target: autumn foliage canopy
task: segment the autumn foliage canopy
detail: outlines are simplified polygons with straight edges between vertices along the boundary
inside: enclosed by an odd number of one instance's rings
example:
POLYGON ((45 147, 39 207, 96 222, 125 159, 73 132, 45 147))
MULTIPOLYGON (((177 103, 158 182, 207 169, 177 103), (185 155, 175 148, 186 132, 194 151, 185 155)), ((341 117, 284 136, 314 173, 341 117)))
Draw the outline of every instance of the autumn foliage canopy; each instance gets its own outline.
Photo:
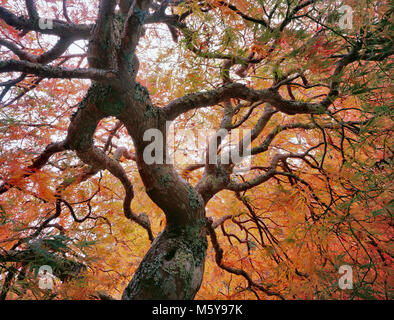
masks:
POLYGON ((392 97, 393 9, 391 1, 249 0, 0 0, 0 299, 76 299, 143 298, 210 299, 392 299, 393 283, 393 145, 392 97), (144 151, 150 143, 143 134, 152 127, 161 132, 174 163, 151 164, 145 162, 144 151), (247 133, 251 140, 242 163, 210 162, 208 149, 213 145, 215 155, 225 154, 228 145, 244 147, 247 133), (53 290, 43 290, 38 283, 38 269, 43 265, 50 265, 56 278, 53 290), (352 289, 340 289, 340 266, 351 266, 352 289), (173 288, 156 297, 153 286, 173 288), (196 162, 198 151, 206 156, 196 162), (214 135, 223 129, 228 135, 214 135), (197 135, 203 143, 197 149, 197 135), (164 282, 174 276, 173 284, 164 282))

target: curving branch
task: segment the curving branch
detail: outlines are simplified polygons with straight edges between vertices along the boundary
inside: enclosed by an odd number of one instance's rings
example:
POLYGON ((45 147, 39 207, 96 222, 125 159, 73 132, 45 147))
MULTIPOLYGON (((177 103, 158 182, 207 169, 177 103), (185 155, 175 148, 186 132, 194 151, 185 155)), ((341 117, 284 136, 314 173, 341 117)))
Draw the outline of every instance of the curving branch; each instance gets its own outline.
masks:
POLYGON ((264 286, 262 284, 256 283, 246 271, 229 266, 223 263, 223 249, 221 248, 217 238, 216 233, 211 220, 207 219, 206 227, 212 243, 213 248, 215 252, 215 260, 217 265, 222 269, 230 273, 244 277, 247 281, 249 286, 256 288, 264 293, 269 296, 275 296, 281 299, 281 300, 285 300, 283 296, 279 293, 268 289, 264 286))
POLYGON ((63 10, 63 15, 67 22, 71 24, 72 24, 72 22, 68 14, 67 5, 67 0, 63 0, 62 8, 63 10))
POLYGON ((75 69, 63 67, 59 67, 51 66, 25 61, 9 60, 4 61, 0 61, 0 73, 9 72, 21 72, 29 74, 33 74, 40 77, 51 78, 60 78, 69 79, 73 78, 84 79, 89 79, 104 82, 108 82, 113 81, 116 77, 116 72, 113 70, 105 70, 92 68, 80 69, 75 69))
POLYGON ((90 41, 88 57, 89 65, 96 68, 108 68, 110 61, 111 57, 110 52, 111 48, 114 44, 113 39, 111 34, 112 30, 112 25, 114 17, 114 12, 116 4, 116 0, 100 0, 99 5, 99 10, 98 15, 95 26, 92 33, 90 41))
POLYGON ((245 85, 238 83, 233 83, 229 84, 226 84, 216 89, 204 92, 194 93, 188 94, 180 98, 174 100, 165 106, 164 110, 167 120, 173 120, 184 113, 194 109, 215 105, 223 101, 233 98, 242 99, 251 102, 257 102, 257 101, 269 103, 282 112, 290 115, 297 114, 319 114, 324 112, 326 108, 322 104, 294 101, 283 99, 279 93, 275 90, 269 89, 258 90, 250 88, 245 85))
MULTIPOLYGON (((60 142, 56 143, 53 143, 47 146, 43 153, 33 161, 32 165, 31 165, 24 170, 26 172, 19 178, 25 178, 29 176, 35 172, 43 167, 48 161, 50 157, 56 153, 58 153, 66 150, 64 142, 60 142)), ((2 194, 6 192, 15 185, 11 181, 7 181, 0 185, 0 194, 2 194)))
POLYGON ((138 44, 138 42, 142 34, 144 21, 153 0, 134 0, 129 6, 126 20, 123 31, 121 37, 121 52, 127 56, 129 54, 134 52, 138 44))
POLYGON ((248 190, 261 184, 269 180, 274 177, 277 173, 276 168, 280 162, 282 162, 289 158, 295 158, 302 159, 306 157, 311 151, 321 146, 323 144, 321 143, 316 146, 310 148, 304 153, 299 153, 277 154, 274 156, 268 169, 264 174, 258 176, 251 180, 242 183, 238 183, 231 181, 226 187, 226 189, 238 192, 248 190))
POLYGON ((20 60, 24 60, 32 62, 35 60, 36 56, 30 53, 25 51, 18 47, 15 43, 8 41, 4 39, 0 39, 0 46, 3 46, 7 48, 13 52, 20 60))
POLYGON ((83 151, 77 151, 77 155, 84 163, 88 164, 97 170, 101 170, 106 169, 113 175, 120 180, 124 188, 126 193, 123 204, 124 213, 127 218, 135 222, 141 226, 147 231, 150 242, 154 240, 153 234, 150 225, 142 215, 137 215, 132 211, 130 206, 132 200, 134 196, 133 186, 127 176, 126 172, 117 160, 111 158, 99 149, 95 147, 92 147, 88 149, 83 151))
MULTIPOLYGON (((80 24, 72 24, 59 20, 53 20, 53 27, 49 29, 44 29, 40 28, 38 16, 32 4, 29 4, 28 8, 30 16, 30 19, 26 19, 25 17, 16 15, 4 7, 0 5, 0 19, 4 20, 7 24, 13 27, 18 30, 21 30, 25 32, 34 31, 39 32, 43 34, 47 34, 54 35, 61 37, 71 37, 76 40, 85 39, 89 39, 92 28, 92 25, 80 24), (32 20, 31 16, 35 17, 32 20)), ((34 1, 26 1, 29 3, 34 1)))
MULTIPOLYGON (((39 85, 44 78, 43 77, 40 77, 36 78, 30 83, 28 87, 24 87, 22 92, 21 92, 15 97, 6 103, 0 105, 2 109, 3 108, 6 107, 18 100, 25 95, 25 94, 34 89, 39 85)), ((0 86, 5 86, 4 90, 3 91, 0 95, 0 104, 6 93, 12 88, 10 87, 15 86, 26 78, 27 74, 23 73, 22 75, 14 80, 9 81, 7 84, 3 83, 4 84, 0 84, 0 86)), ((56 64, 57 67, 60 66, 71 58, 75 56, 73 55, 69 55, 71 56, 65 56, 60 62, 56 64)), ((81 56, 79 55, 74 55, 77 56, 81 56)))
POLYGON ((35 0, 25 0, 26 7, 29 15, 30 19, 34 21, 39 19, 39 17, 35 3, 35 0))

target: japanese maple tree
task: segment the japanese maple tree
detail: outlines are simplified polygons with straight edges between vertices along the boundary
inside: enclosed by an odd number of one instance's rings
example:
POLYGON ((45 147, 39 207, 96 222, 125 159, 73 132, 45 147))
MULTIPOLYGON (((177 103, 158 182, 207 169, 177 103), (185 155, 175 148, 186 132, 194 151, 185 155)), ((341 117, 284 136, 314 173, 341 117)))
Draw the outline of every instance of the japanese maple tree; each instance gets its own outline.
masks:
POLYGON ((0 249, 0 299, 196 299, 391 299, 392 284, 393 189, 392 104, 393 5, 388 1, 252 0, 0 0, 0 249), (39 288, 36 275, 41 265, 50 265, 59 281, 50 293, 39 288), (193 140, 186 132, 205 133, 205 161, 192 162, 193 140), (340 266, 352 267, 352 288, 344 290, 338 287, 340 266), (233 149, 225 148, 236 130, 246 133, 231 141, 233 149), (153 141, 151 133, 159 133, 163 141, 153 141), (228 150, 240 151, 241 160, 228 150))

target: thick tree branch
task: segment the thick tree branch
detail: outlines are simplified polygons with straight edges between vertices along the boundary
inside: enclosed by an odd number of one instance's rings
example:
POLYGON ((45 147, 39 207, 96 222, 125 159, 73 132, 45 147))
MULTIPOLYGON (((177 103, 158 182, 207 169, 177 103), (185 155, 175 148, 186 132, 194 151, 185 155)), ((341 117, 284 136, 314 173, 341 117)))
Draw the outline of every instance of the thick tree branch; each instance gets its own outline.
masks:
POLYGON ((220 6, 224 6, 228 8, 237 14, 245 20, 251 22, 261 25, 268 29, 268 30, 273 31, 273 30, 269 24, 270 23, 266 21, 262 18, 257 19, 247 15, 241 11, 235 6, 223 1, 219 1, 217 4, 220 6))
POLYGON ((282 112, 288 114, 317 114, 322 113, 327 109, 321 104, 287 100, 283 99, 277 91, 272 89, 256 90, 239 83, 233 83, 229 84, 226 84, 216 89, 204 92, 194 93, 186 95, 171 102, 164 108, 165 113, 168 120, 173 120, 183 113, 195 109, 215 105, 223 101, 233 98, 242 99, 251 102, 255 102, 259 101, 263 103, 268 102, 282 112))
POLYGON ((135 0, 135 2, 130 5, 126 21, 122 35, 121 45, 121 49, 124 54, 129 54, 132 52, 134 52, 138 44, 139 39, 142 35, 144 20, 148 13, 148 9, 153 1, 151 0, 135 0))
POLYGON ((36 8, 35 1, 36 0, 25 0, 26 6, 30 19, 34 21, 39 19, 39 16, 36 8))
POLYGON ((0 46, 3 46, 7 48, 13 52, 19 59, 28 61, 33 62, 36 56, 28 52, 27 52, 20 48, 14 43, 4 39, 0 39, 0 46))
POLYGON ((92 68, 82 69, 75 69, 63 67, 56 67, 25 61, 9 60, 4 61, 0 61, 0 73, 9 72, 20 72, 37 75, 37 76, 47 78, 57 78, 72 79, 70 78, 88 79, 105 82, 112 81, 116 78, 116 72, 113 70, 104 70, 92 68))
POLYGON ((67 5, 67 0, 63 0, 62 8, 63 10, 63 15, 67 22, 71 24, 72 24, 72 22, 68 14, 67 5))

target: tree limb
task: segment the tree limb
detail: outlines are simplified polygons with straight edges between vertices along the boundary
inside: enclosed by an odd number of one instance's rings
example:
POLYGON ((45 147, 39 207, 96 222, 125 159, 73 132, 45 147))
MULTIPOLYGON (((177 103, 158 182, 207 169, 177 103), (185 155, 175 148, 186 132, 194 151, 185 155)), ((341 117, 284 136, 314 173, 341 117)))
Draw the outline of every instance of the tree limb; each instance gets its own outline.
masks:
POLYGON ((39 64, 26 61, 7 60, 5 61, 0 61, 0 73, 9 72, 20 72, 37 75, 37 76, 47 78, 60 78, 69 79, 73 78, 84 79, 89 79, 93 80, 106 82, 111 81, 116 77, 116 72, 112 70, 104 70, 92 68, 80 69, 75 69, 63 67, 57 67, 39 64))

